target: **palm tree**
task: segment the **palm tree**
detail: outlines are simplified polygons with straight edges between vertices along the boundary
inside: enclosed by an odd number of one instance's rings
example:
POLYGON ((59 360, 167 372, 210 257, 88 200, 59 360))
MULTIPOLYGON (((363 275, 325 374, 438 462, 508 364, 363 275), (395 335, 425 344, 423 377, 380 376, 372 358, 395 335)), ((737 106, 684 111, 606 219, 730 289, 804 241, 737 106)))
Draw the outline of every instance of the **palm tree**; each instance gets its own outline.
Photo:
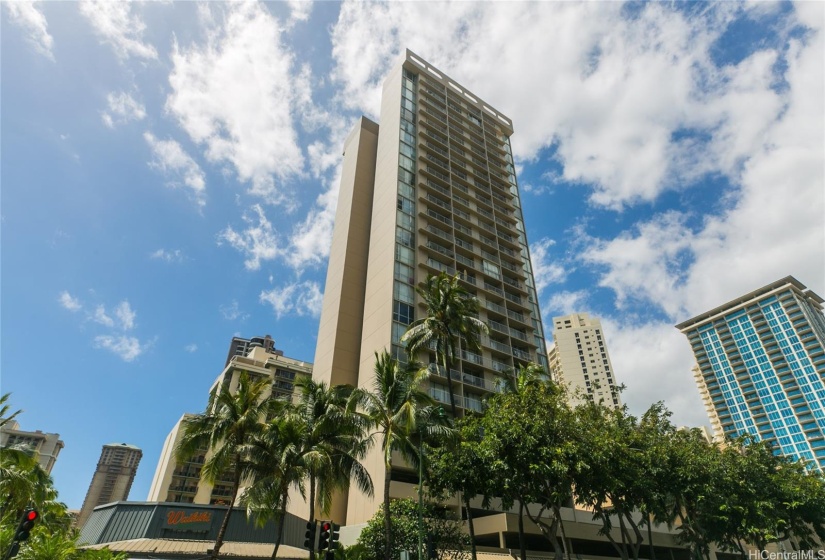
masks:
MULTIPOLYGON (((480 346, 480 334, 488 332, 487 325, 477 317, 479 305, 477 300, 459 284, 459 274, 451 277, 443 272, 436 276, 429 275, 423 287, 419 286, 415 289, 423 299, 427 307, 427 316, 413 323, 401 339, 406 345, 408 354, 415 357, 419 351, 434 345, 436 360, 446 373, 452 416, 457 418, 452 378, 452 365, 456 358, 460 344, 464 349, 477 351, 480 346)), ((474 527, 470 504, 470 496, 463 496, 464 508, 466 512, 471 541, 471 551, 473 560, 477 557, 474 536, 474 527)))
POLYGON ((273 517, 279 527, 274 555, 280 545, 282 526, 290 488, 295 487, 306 498, 305 479, 309 480, 309 520, 315 519, 316 502, 326 513, 330 508, 334 491, 348 488, 353 479, 360 489, 371 496, 374 490, 369 474, 360 462, 366 452, 367 440, 364 436, 367 420, 355 412, 358 401, 353 388, 345 385, 329 387, 324 383, 304 377, 296 381, 297 403, 280 402, 274 418, 268 423, 265 431, 248 446, 248 478, 253 482, 243 498, 250 513, 255 514, 260 521, 273 517))
POLYGON ((244 447, 243 454, 246 459, 243 472, 244 478, 251 481, 240 500, 247 506, 247 514, 255 517, 260 524, 272 518, 276 525, 275 544, 271 558, 275 560, 281 543, 290 488, 297 488, 301 494, 305 495, 303 481, 308 474, 303 461, 306 426, 301 422, 294 405, 285 401, 277 401, 277 411, 262 428, 244 447))
POLYGON ((309 519, 314 520, 316 501, 324 513, 329 512, 334 492, 347 489, 353 479, 362 492, 372 497, 374 491, 371 477, 360 461, 366 453, 368 441, 365 437, 366 424, 363 415, 356 413, 357 397, 352 386, 342 385, 328 387, 324 382, 316 382, 307 377, 299 379, 296 385, 298 400, 296 407, 299 419, 305 427, 302 458, 309 480, 309 519))
POLYGON ((205 412, 186 418, 183 423, 183 434, 176 451, 176 458, 180 463, 188 460, 202 449, 206 449, 211 453, 201 469, 201 477, 212 484, 224 473, 231 471, 233 475, 231 495, 226 514, 219 530, 211 558, 216 559, 222 546, 232 509, 237 498, 242 474, 245 466, 244 448, 261 430, 262 423, 271 405, 266 396, 270 385, 267 379, 254 379, 246 372, 240 373, 236 390, 230 390, 230 384, 225 384, 212 392, 205 412))
POLYGON ((429 372, 413 363, 401 364, 385 350, 380 354, 376 353, 376 359, 374 368, 375 376, 371 391, 359 391, 359 398, 363 412, 375 430, 369 438, 380 435, 382 452, 385 466, 383 504, 385 536, 385 560, 391 560, 390 488, 393 451, 400 451, 403 457, 413 462, 418 461, 416 439, 420 434, 432 436, 449 434, 450 430, 449 426, 439 423, 427 423, 427 418, 437 418, 437 415, 428 413, 436 403, 421 387, 429 377, 429 372))
POLYGON ((10 414, 9 415, 10 406, 8 402, 11 395, 11 393, 4 393, 0 398, 0 427, 2 427, 13 420, 22 412, 22 410, 18 410, 10 414))
POLYGON ((459 283, 459 275, 451 277, 442 271, 438 276, 429 275, 424 286, 415 288, 427 306, 427 315, 413 323, 401 339, 406 345, 408 354, 413 358, 419 351, 434 345, 436 359, 446 372, 452 415, 457 418, 451 370, 459 349, 459 343, 467 350, 478 350, 480 343, 480 334, 489 332, 486 324, 477 318, 478 308, 478 300, 467 292, 459 283))

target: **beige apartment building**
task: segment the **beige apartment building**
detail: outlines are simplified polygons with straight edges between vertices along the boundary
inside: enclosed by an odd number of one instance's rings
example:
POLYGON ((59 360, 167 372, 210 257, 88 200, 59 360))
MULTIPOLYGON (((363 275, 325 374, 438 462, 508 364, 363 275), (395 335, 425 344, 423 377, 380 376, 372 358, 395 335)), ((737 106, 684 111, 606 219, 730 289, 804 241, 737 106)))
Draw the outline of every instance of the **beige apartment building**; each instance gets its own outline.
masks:
POLYGON ((712 432, 708 432, 706 428, 702 427, 705 430, 708 440, 720 443, 725 441, 724 431, 718 414, 715 408, 703 374, 698 364, 694 364, 692 371, 693 377, 699 391, 702 402, 709 419, 712 428, 712 432))
MULTIPOLYGON (((459 414, 482 411, 482 400, 496 390, 499 377, 531 361, 547 366, 543 329, 538 308, 510 143, 513 123, 492 106, 408 50, 403 61, 390 72, 383 85, 380 125, 363 117, 345 142, 342 177, 315 359, 314 376, 332 384, 347 383, 366 388, 372 387, 375 353, 386 349, 406 361, 400 339, 411 323, 422 317, 426 309, 414 288, 432 274, 459 274, 464 288, 480 300, 480 318, 490 326, 479 353, 461 348, 460 359, 451 372, 459 414)), ((348 496, 338 501, 331 517, 352 525, 367 522, 379 507, 380 491, 371 499, 352 488, 348 496)), ((400 465, 392 471, 391 494, 395 498, 414 495, 414 472, 400 465)), ((439 403, 450 404, 446 374, 433 364, 429 392, 439 403)), ((376 489, 384 486, 384 470, 380 452, 376 450, 365 461, 376 489)), ((425 363, 435 363, 435 355, 424 353, 416 358, 425 363)))
POLYGON ((114 443, 104 445, 94 474, 76 522, 77 527, 82 527, 95 508, 100 505, 127 499, 140 461, 142 457, 142 451, 138 447, 124 443, 114 443))
MULTIPOLYGON (((154 502, 172 502, 202 504, 227 504, 230 499, 233 473, 228 471, 214 486, 200 478, 201 468, 208 455, 207 450, 181 465, 175 460, 175 451, 182 435, 181 426, 189 414, 184 414, 175 425, 164 443, 147 500, 154 502)), ((232 354, 228 363, 212 385, 210 391, 228 385, 231 392, 237 389, 241 373, 245 372, 254 378, 271 380, 269 396, 292 398, 295 380, 299 376, 312 376, 312 364, 283 356, 282 352, 274 348, 274 342, 257 344, 252 338, 246 356, 232 354)), ((238 341, 246 341, 235 337, 230 352, 238 341)))
POLYGON ((0 447, 17 447, 36 457, 41 467, 47 474, 51 473, 60 452, 64 446, 64 442, 59 439, 59 433, 45 433, 39 430, 33 431, 22 431, 18 422, 12 420, 0 429, 0 447))
POLYGON ((600 320, 585 313, 575 313, 553 318, 554 328, 553 337, 554 343, 549 350, 548 357, 550 372, 554 380, 568 388, 571 404, 577 404, 584 397, 615 407, 622 406, 600 320))

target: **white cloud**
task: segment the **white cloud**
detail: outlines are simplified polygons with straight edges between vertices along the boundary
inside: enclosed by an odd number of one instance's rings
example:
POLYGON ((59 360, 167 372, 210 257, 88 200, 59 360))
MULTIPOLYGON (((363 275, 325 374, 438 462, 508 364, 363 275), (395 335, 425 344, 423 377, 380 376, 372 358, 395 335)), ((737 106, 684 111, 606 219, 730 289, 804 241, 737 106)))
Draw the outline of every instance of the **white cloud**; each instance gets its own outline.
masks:
POLYGON ((617 383, 626 385, 627 389, 622 395, 622 400, 634 414, 641 414, 653 403, 663 401, 674 414, 673 419, 677 425, 696 426, 709 424, 691 373, 691 368, 694 362, 690 348, 684 336, 668 322, 656 322, 645 324, 636 324, 626 319, 600 317, 607 346, 617 383))
POLYGON ((16 0, 12 1, 2 2, 8 10, 11 21, 27 32, 27 39, 36 51, 50 59, 55 60, 52 52, 53 42, 53 38, 49 33, 46 19, 42 12, 37 9, 34 2, 16 0))
POLYGON ((746 17, 740 4, 718 3, 707 10, 686 12, 660 3, 645 3, 631 16, 621 3, 450 3, 446 4, 345 2, 331 34, 335 64, 332 74, 342 90, 340 99, 351 107, 377 116, 384 75, 399 60, 402 46, 408 46, 473 91, 484 92, 487 101, 513 119, 518 129, 512 145, 518 160, 533 160, 547 147, 562 166, 561 179, 592 190, 591 203, 617 209, 640 202, 654 201, 665 190, 686 188, 704 174, 722 173, 736 178, 749 154, 764 141, 765 133, 783 109, 780 97, 772 88, 777 53, 766 47, 738 65, 717 66, 713 56, 716 41, 735 17, 746 17))
POLYGON ((94 338, 95 347, 109 350, 127 362, 132 362, 139 356, 146 351, 150 344, 141 344, 137 338, 128 336, 121 336, 101 335, 94 338))
POLYGON ((184 350, 189 353, 193 353, 197 352, 198 348, 198 345, 194 343, 190 344, 189 344, 184 347, 184 350))
POLYGON ((73 296, 66 291, 63 291, 59 297, 59 301, 62 306, 66 309, 73 312, 79 311, 83 307, 79 299, 73 296))
POLYGON ((91 316, 92 320, 102 325, 109 327, 114 327, 114 321, 111 317, 106 314, 105 306, 101 304, 96 307, 95 310, 91 316))
MULTIPOLYGON (((292 208, 295 201, 283 184, 287 179, 302 174, 304 159, 293 124, 298 101, 308 98, 309 80, 294 75, 293 56, 283 44, 281 24, 262 6, 250 3, 227 4, 221 27, 207 28, 208 44, 182 47, 175 43, 171 57, 174 68, 169 78, 172 91, 168 97, 166 107, 192 139, 205 147, 205 155, 210 161, 218 163, 227 162, 233 166, 240 181, 251 182, 250 192, 270 203, 280 203, 292 208)), ((200 19, 207 25, 211 25, 214 15, 210 9, 207 16, 200 19)))
POLYGON ((247 270, 259 270, 262 261, 273 260, 281 254, 279 247, 280 243, 276 233, 260 205, 256 204, 251 207, 257 218, 257 225, 253 216, 246 214, 241 218, 247 225, 246 229, 239 232, 229 226, 218 235, 218 244, 225 242, 246 255, 245 266, 247 270))
POLYGON ((161 260, 168 263, 179 263, 187 259, 180 249, 169 250, 161 248, 150 254, 150 259, 161 260))
MULTIPOLYGON (((822 217, 825 213, 825 141, 821 126, 825 115, 821 86, 823 79, 823 35, 819 32, 810 36, 807 45, 793 40, 786 56, 788 89, 782 93, 783 109, 762 133, 758 144, 744 151, 748 156, 742 161, 737 195, 720 214, 706 216, 702 222, 692 228, 687 226, 690 215, 674 212, 655 217, 612 239, 593 239, 582 253, 584 261, 598 266, 601 285, 615 291, 620 305, 631 296, 662 309, 674 324, 787 275, 793 275, 820 294, 825 287, 825 230, 822 217)), ((754 62, 745 60, 742 67, 752 66, 754 62)))
POLYGON ((128 301, 124 300, 118 304, 114 312, 120 323, 120 327, 124 330, 131 330, 134 326, 134 322, 137 314, 132 310, 128 301))
MULTIPOLYGON (((166 174, 173 174, 182 178, 183 182, 190 190, 190 194, 198 206, 203 207, 206 203, 205 196, 206 186, 204 173, 196 162, 185 151, 178 142, 171 140, 160 140, 156 138, 149 132, 145 132, 144 137, 152 151, 154 158, 150 165, 166 174)), ((180 183, 176 181, 172 181, 166 184, 176 188, 180 183)))
POLYGON ((128 93, 124 92, 116 93, 112 92, 107 95, 107 101, 108 109, 102 113, 102 120, 107 127, 113 128, 117 125, 125 124, 129 122, 143 120, 146 115, 145 107, 128 93))
POLYGON ((157 52, 152 45, 145 43, 142 36, 146 26, 138 14, 133 13, 133 9, 141 5, 133 2, 116 2, 104 0, 83 0, 80 4, 80 11, 88 20, 103 43, 108 43, 121 60, 131 57, 146 59, 157 59, 157 52))
POLYGON ((541 308, 544 313, 549 315, 542 317, 547 331, 545 335, 550 338, 552 326, 552 316, 568 315, 574 313, 581 312, 586 310, 588 294, 586 290, 582 290, 572 291, 564 290, 555 292, 546 302, 541 308))
POLYGON ((305 21, 309 19, 313 6, 312 0, 287 0, 287 3, 290 9, 290 19, 294 21, 305 21))
POLYGON ((556 244, 555 240, 548 238, 543 238, 530 245, 530 253, 536 290, 538 294, 542 293, 546 287, 553 283, 563 282, 566 276, 566 271, 555 256, 551 252, 550 248, 556 244))
POLYGON ((302 316, 320 317, 323 295, 317 282, 309 281, 289 284, 280 288, 274 288, 268 291, 262 291, 259 298, 262 303, 270 303, 278 319, 285 315, 290 314, 302 316))
POLYGON ((236 320, 246 320, 250 315, 240 310, 237 300, 233 300, 230 305, 225 305, 220 307, 220 311, 223 317, 227 320, 233 321, 236 320))

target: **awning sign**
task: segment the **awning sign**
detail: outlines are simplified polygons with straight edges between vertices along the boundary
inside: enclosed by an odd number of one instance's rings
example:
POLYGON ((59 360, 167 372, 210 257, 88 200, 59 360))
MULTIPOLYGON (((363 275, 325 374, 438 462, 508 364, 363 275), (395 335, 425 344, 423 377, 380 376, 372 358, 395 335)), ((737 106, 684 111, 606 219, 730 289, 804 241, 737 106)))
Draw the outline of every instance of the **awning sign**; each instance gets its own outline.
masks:
POLYGON ((211 511, 197 511, 171 510, 167 512, 163 527, 171 530, 185 532, 208 532, 211 528, 212 520, 213 516, 211 511))

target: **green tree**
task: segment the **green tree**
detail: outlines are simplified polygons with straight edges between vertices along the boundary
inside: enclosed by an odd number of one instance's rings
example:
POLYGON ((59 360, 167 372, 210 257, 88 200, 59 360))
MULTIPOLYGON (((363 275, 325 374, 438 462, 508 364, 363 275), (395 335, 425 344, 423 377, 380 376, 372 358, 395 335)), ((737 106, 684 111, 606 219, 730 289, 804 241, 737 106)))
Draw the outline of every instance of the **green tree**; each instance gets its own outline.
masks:
POLYGON ((580 468, 576 469, 573 476, 578 501, 587 505, 593 512, 593 518, 602 522, 600 533, 606 537, 623 560, 638 559, 639 551, 644 540, 639 523, 633 518, 633 512, 642 508, 651 493, 646 468, 646 457, 640 451, 641 444, 637 428, 637 419, 627 413, 625 408, 613 409, 588 400, 576 408, 576 433, 579 440, 580 458, 580 468), (621 542, 617 542, 612 533, 614 518, 618 523, 621 542))
POLYGON ((369 438, 379 436, 385 470, 384 474, 383 507, 386 540, 384 560, 392 560, 392 538, 390 520, 390 488, 393 451, 399 451, 405 459, 414 462, 418 460, 416 443, 419 432, 430 436, 449 433, 450 428, 440 423, 426 423, 426 419, 437 419, 438 415, 430 414, 428 408, 435 404, 433 400, 422 388, 430 374, 413 363, 401 364, 387 352, 376 353, 374 370, 375 375, 371 390, 358 392, 361 407, 373 432, 369 438))
MULTIPOLYGON (((436 503, 425 502, 423 515, 425 530, 436 553, 438 560, 448 560, 461 558, 470 538, 462 531, 461 522, 436 503)), ((392 537, 391 552, 392 558, 398 558, 402 550, 411 551, 411 558, 418 560, 418 518, 419 508, 417 503, 410 499, 394 500, 390 505, 390 529, 392 537)), ((378 560, 385 558, 387 541, 385 528, 387 519, 383 510, 379 510, 368 523, 359 537, 357 546, 363 547, 359 560, 378 560)))
POLYGON ((503 393, 492 397, 480 422, 481 439, 478 452, 492 482, 490 492, 501 499, 503 508, 510 509, 517 501, 519 506, 519 534, 521 559, 526 558, 523 515, 527 515, 539 528, 544 537, 553 545, 557 559, 563 558, 566 545, 560 507, 571 503, 571 471, 577 460, 576 440, 572 435, 573 424, 563 389, 545 378, 539 365, 531 364, 516 371, 506 382, 503 393))
POLYGON ((254 379, 246 372, 241 372, 238 378, 237 388, 233 391, 228 383, 214 390, 210 396, 205 412, 185 419, 182 426, 183 434, 176 452, 178 462, 184 462, 203 449, 208 449, 210 453, 201 470, 201 477, 212 484, 224 473, 232 472, 232 482, 231 497, 210 558, 216 559, 222 546, 234 503, 238 496, 242 473, 245 467, 244 447, 261 431, 262 423, 271 405, 266 397, 269 389, 269 381, 265 379, 254 379))
POLYGON ((477 318, 479 301, 467 292, 460 284, 458 275, 451 277, 443 272, 436 276, 429 274, 423 286, 415 287, 427 307, 426 316, 414 322, 400 340, 406 345, 409 356, 414 357, 418 355, 419 351, 434 347, 437 362, 446 373, 453 417, 457 419, 457 411, 453 393, 452 368, 461 345, 465 350, 478 350, 480 342, 480 335, 488 331, 486 324, 477 318))
MULTIPOLYGON (((487 325, 478 318, 479 303, 477 299, 470 294, 459 284, 459 274, 451 277, 442 271, 438 276, 429 275, 426 280, 424 286, 417 286, 416 290, 426 305, 426 316, 414 322, 403 336, 401 341, 406 344, 408 356, 415 357, 422 350, 434 348, 436 360, 445 373, 447 380, 451 411, 454 418, 458 418, 453 387, 452 368, 460 349, 476 351, 480 348, 480 335, 488 332, 487 325)), ((473 521, 469 501, 470 497, 462 495, 470 532, 472 559, 476 558, 473 521)))

